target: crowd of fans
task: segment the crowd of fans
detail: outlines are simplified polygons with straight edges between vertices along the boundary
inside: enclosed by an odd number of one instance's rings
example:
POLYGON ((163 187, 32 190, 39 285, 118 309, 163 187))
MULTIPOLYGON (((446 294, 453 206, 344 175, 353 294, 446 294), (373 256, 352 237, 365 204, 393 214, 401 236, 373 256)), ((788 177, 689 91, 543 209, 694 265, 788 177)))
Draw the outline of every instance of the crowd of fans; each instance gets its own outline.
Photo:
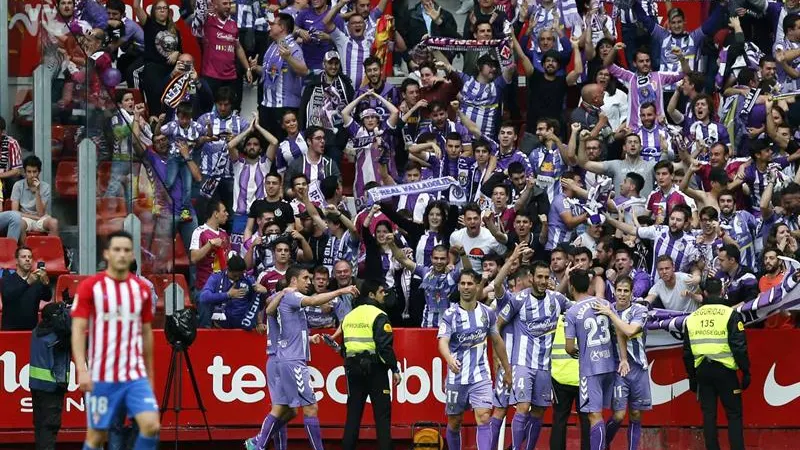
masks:
MULTIPOLYGON (((525 246, 517 265, 544 259, 551 267, 551 288, 566 292, 565 277, 574 268, 589 269, 593 275, 591 294, 613 299, 615 279, 631 277, 635 298, 673 310, 692 311, 700 305, 699 285, 708 277, 723 278, 731 306, 780 283, 790 258, 798 258, 800 183, 797 173, 799 112, 794 102, 800 76, 800 7, 796 0, 713 2, 700 27, 688 30, 684 12, 677 7, 648 1, 582 4, 573 0, 522 1, 478 0, 461 8, 468 16, 460 33, 453 14, 434 1, 393 2, 393 16, 386 14, 387 2, 316 0, 272 3, 222 0, 184 2, 179 12, 192 34, 179 32, 167 1, 156 0, 148 12, 135 0, 134 19, 126 17, 123 1, 59 0, 56 20, 78 44, 56 36, 61 108, 75 101, 78 68, 89 63, 103 85, 118 69, 128 87, 143 90, 144 103, 122 84, 105 90, 89 81, 88 99, 102 111, 94 116, 108 132, 93 138, 113 163, 107 196, 152 197, 154 230, 181 234, 190 258, 193 291, 205 326, 253 328, 260 295, 272 292, 293 263, 311 267, 315 292, 339 289, 363 279, 381 279, 387 288, 391 321, 397 325, 435 327, 455 290, 458 270, 470 266, 486 279, 484 302, 494 302, 490 281, 516 246, 525 246), (257 85, 258 110, 242 113, 243 91, 257 85), (188 39, 200 42, 201 60, 183 51, 188 39), (342 168, 354 164, 354 184, 343 185, 342 168), (434 189, 422 182, 443 177, 456 180, 434 189), (398 184, 403 195, 369 195, 398 184), (131 177, 131 161, 142 162, 142 172, 131 177), (612 189, 608 200, 597 192, 612 189)), ((46 194, 35 182, 12 192, 28 227, 57 230, 55 219, 33 218, 46 194)), ((308 321, 314 327, 334 326, 349 309, 351 298, 308 310, 308 321)), ((767 327, 795 327, 794 317, 788 311, 771 318, 767 327)))

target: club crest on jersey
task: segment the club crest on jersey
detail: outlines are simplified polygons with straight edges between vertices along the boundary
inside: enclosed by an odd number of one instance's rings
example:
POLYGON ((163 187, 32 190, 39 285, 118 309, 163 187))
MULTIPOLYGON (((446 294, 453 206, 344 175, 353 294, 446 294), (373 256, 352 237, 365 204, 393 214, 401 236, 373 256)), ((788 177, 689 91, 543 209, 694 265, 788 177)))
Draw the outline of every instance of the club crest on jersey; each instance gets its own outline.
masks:
POLYGON ((680 241, 675 244, 676 251, 677 249, 679 252, 685 250, 686 245, 685 242, 681 241, 680 241))

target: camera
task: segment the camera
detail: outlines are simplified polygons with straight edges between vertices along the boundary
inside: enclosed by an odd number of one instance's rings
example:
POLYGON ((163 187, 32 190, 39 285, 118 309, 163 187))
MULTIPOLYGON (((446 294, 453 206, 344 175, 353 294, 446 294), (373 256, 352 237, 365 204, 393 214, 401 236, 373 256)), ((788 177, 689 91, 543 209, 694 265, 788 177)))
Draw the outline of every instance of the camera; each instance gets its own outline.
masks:
POLYGON ((44 270, 45 268, 45 262, 43 261, 39 261, 37 264, 37 270, 44 270))

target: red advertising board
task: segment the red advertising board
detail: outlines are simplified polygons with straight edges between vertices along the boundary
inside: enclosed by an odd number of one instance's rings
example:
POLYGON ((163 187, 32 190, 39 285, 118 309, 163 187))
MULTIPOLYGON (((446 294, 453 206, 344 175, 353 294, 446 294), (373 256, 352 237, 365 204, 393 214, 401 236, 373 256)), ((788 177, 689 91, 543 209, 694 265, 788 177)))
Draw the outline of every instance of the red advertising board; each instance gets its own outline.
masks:
MULTIPOLYGON (((257 334, 239 331, 201 330, 189 353, 211 426, 218 428, 241 427, 258 428, 269 407, 265 370, 265 339, 257 334)), ((750 428, 796 428, 800 425, 800 361, 789 349, 800 347, 800 334, 792 330, 750 330, 747 335, 752 364, 752 385, 744 394, 745 425, 750 428)), ((446 368, 436 349, 435 330, 413 329, 397 329, 395 346, 404 374, 403 382, 393 390, 393 424, 401 428, 419 421, 445 422, 443 380, 446 368)), ((664 427, 697 426, 702 422, 696 397, 689 390, 679 348, 649 351, 652 364, 651 381, 654 409, 644 415, 644 425, 664 427)), ((0 404, 4 405, 4 417, 0 424, 0 433, 31 429, 30 395, 28 388, 29 333, 8 332, 0 333, 2 382, 0 404)), ((323 426, 336 428, 344 426, 346 387, 341 358, 325 345, 318 345, 312 349, 311 378, 319 404, 320 419, 323 426)), ((83 402, 73 375, 63 417, 63 428, 80 428, 84 426, 83 402)), ((171 353, 161 331, 156 332, 156 396, 162 397, 171 353)), ((182 411, 180 416, 181 428, 203 424, 198 411, 182 411)), ((183 389, 184 407, 196 406, 185 367, 183 389)), ((174 427, 174 416, 166 413, 164 428, 174 427)), ((364 415, 365 424, 372 424, 371 410, 364 415)))

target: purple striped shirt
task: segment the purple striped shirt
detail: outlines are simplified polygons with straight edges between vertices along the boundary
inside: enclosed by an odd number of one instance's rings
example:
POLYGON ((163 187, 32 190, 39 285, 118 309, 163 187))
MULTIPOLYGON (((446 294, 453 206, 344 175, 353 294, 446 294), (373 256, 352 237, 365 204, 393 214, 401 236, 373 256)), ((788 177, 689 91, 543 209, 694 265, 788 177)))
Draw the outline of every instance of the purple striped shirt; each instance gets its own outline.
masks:
POLYGON ((660 161, 662 155, 662 151, 666 149, 668 153, 672 153, 671 143, 666 131, 660 124, 656 123, 653 127, 649 129, 642 126, 635 132, 640 136, 642 144, 641 157, 646 161, 660 161))
POLYGON ((238 160, 233 162, 233 174, 235 182, 233 186, 234 213, 246 215, 254 201, 265 197, 264 181, 272 166, 272 160, 265 156, 260 157, 255 163, 248 163, 245 157, 241 156, 238 160))
POLYGON ((653 240, 653 261, 651 275, 651 279, 655 280, 659 279, 656 269, 656 262, 659 257, 663 255, 669 255, 673 260, 676 272, 691 272, 690 267, 698 258, 699 254, 695 244, 695 239, 691 234, 681 231, 675 236, 670 231, 668 226, 662 225, 654 225, 650 226, 637 228, 637 238, 653 240))
POLYGON ((472 311, 465 310, 457 303, 446 310, 440 319, 437 339, 449 338, 449 349, 454 358, 461 363, 461 371, 457 374, 447 369, 447 385, 466 385, 491 380, 491 374, 487 351, 488 339, 490 335, 499 335, 496 325, 496 314, 492 309, 479 302, 472 311))
POLYGON ((546 291, 542 298, 537 298, 529 288, 513 295, 511 299, 501 310, 498 315, 513 326, 513 348, 509 358, 512 365, 528 367, 541 370, 550 370, 550 357, 555 331, 560 315, 570 307, 572 303, 563 295, 554 291, 546 291))
POLYGON ((282 174, 292 161, 307 154, 308 148, 306 140, 302 132, 300 132, 294 137, 288 136, 285 140, 280 143, 278 149, 276 157, 276 163, 277 171, 282 174))
POLYGON ((497 127, 498 111, 499 105, 502 97, 506 82, 503 76, 498 76, 491 82, 485 84, 470 76, 463 73, 459 73, 464 86, 460 93, 462 98, 461 103, 461 110, 480 128, 482 135, 494 136, 497 127))
POLYGON ((610 74, 622 82, 628 89, 629 111, 632 112, 629 116, 628 126, 632 129, 637 129, 640 125, 640 120, 638 114, 632 113, 640 111, 640 105, 650 102, 655 103, 657 116, 664 116, 664 107, 663 94, 665 86, 675 83, 683 78, 683 74, 676 72, 651 72, 646 75, 636 74, 613 63, 609 68, 610 74))
POLYGON ((450 306, 449 297, 456 289, 460 272, 459 268, 449 272, 438 273, 429 266, 424 266, 417 264, 413 273, 422 279, 420 287, 424 295, 425 301, 421 326, 424 328, 434 328, 439 327, 440 318, 450 306))
MULTIPOLYGON (((266 51, 263 62, 263 77, 264 96, 261 103, 266 108, 280 108, 284 107, 295 108, 300 107, 303 82, 303 77, 295 73, 286 61, 280 57, 278 43, 274 42, 266 51)), ((294 59, 304 62, 303 52, 292 36, 287 36, 283 41, 289 48, 294 59)))
POLYGON ((335 44, 340 55, 344 59, 341 62, 342 71, 351 79, 354 87, 360 87, 364 78, 364 70, 363 61, 370 56, 371 48, 375 35, 366 33, 361 39, 352 38, 337 28, 329 34, 335 44))
MULTIPOLYGON (((637 364, 640 368, 644 369, 648 367, 648 361, 645 349, 647 331, 646 326, 648 311, 646 307, 637 303, 632 303, 626 310, 619 311, 614 308, 612 310, 617 313, 621 320, 628 324, 640 326, 642 331, 627 339, 627 350, 629 363, 637 364)), ((619 358, 617 355, 617 362, 619 358)))

